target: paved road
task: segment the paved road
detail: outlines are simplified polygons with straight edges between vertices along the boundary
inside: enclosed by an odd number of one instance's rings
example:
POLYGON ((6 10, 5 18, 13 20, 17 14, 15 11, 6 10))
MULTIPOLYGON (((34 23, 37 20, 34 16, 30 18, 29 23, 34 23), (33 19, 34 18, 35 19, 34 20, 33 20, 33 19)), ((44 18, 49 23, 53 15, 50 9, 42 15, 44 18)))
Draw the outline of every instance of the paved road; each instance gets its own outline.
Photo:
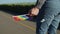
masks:
MULTIPOLYGON (((2 11, 0 11, 0 34, 35 34, 36 24, 35 22, 27 21, 22 21, 18 22, 14 21, 12 17, 13 15, 6 13, 2 11)), ((57 33, 60 34, 60 31, 58 29, 57 33)))

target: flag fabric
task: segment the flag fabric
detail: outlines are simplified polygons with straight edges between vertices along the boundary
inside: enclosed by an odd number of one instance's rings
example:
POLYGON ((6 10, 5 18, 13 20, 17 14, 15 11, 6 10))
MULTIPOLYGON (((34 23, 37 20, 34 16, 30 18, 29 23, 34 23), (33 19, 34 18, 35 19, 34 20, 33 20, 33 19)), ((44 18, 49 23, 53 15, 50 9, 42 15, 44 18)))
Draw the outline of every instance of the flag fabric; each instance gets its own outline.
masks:
POLYGON ((13 19, 16 21, 27 20, 31 20, 31 17, 30 17, 25 14, 26 15, 21 15, 13 16, 13 19))

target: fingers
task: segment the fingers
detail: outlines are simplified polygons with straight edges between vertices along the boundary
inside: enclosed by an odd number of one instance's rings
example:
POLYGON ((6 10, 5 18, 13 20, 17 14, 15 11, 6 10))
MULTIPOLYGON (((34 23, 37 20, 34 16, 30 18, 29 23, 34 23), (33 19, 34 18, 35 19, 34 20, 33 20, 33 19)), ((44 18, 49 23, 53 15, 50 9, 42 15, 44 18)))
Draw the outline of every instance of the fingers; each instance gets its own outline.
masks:
POLYGON ((34 16, 34 15, 31 10, 28 14, 30 16, 34 16))
POLYGON ((28 12, 29 16, 37 16, 39 12, 39 9, 35 8, 31 8, 33 9, 29 10, 29 14, 28 12))

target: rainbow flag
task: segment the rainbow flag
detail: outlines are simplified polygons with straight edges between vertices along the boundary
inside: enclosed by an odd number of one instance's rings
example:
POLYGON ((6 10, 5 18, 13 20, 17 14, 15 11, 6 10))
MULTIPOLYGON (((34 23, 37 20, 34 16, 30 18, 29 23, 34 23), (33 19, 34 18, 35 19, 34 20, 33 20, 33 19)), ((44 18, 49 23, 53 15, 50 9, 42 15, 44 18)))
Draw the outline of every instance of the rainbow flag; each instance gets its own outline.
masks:
POLYGON ((18 16, 13 16, 13 19, 16 21, 27 20, 31 20, 31 17, 30 17, 26 15, 16 15, 18 16))

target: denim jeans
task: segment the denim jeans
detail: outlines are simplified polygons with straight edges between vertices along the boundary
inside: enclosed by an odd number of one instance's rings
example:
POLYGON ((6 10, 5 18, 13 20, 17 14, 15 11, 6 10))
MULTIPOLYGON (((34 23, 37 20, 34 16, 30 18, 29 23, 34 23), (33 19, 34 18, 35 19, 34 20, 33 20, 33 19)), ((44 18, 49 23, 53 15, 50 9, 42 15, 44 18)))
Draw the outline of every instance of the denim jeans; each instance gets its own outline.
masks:
POLYGON ((59 15, 60 11, 60 0, 47 0, 43 6, 37 17, 36 22, 37 22, 36 33, 37 34, 46 34, 48 31, 48 34, 56 34, 57 29, 60 21, 60 13, 59 15), (44 16, 42 17, 41 18, 41 13, 43 16, 43 12, 45 12, 44 16), (42 23, 41 21, 44 19, 44 21, 42 23))

